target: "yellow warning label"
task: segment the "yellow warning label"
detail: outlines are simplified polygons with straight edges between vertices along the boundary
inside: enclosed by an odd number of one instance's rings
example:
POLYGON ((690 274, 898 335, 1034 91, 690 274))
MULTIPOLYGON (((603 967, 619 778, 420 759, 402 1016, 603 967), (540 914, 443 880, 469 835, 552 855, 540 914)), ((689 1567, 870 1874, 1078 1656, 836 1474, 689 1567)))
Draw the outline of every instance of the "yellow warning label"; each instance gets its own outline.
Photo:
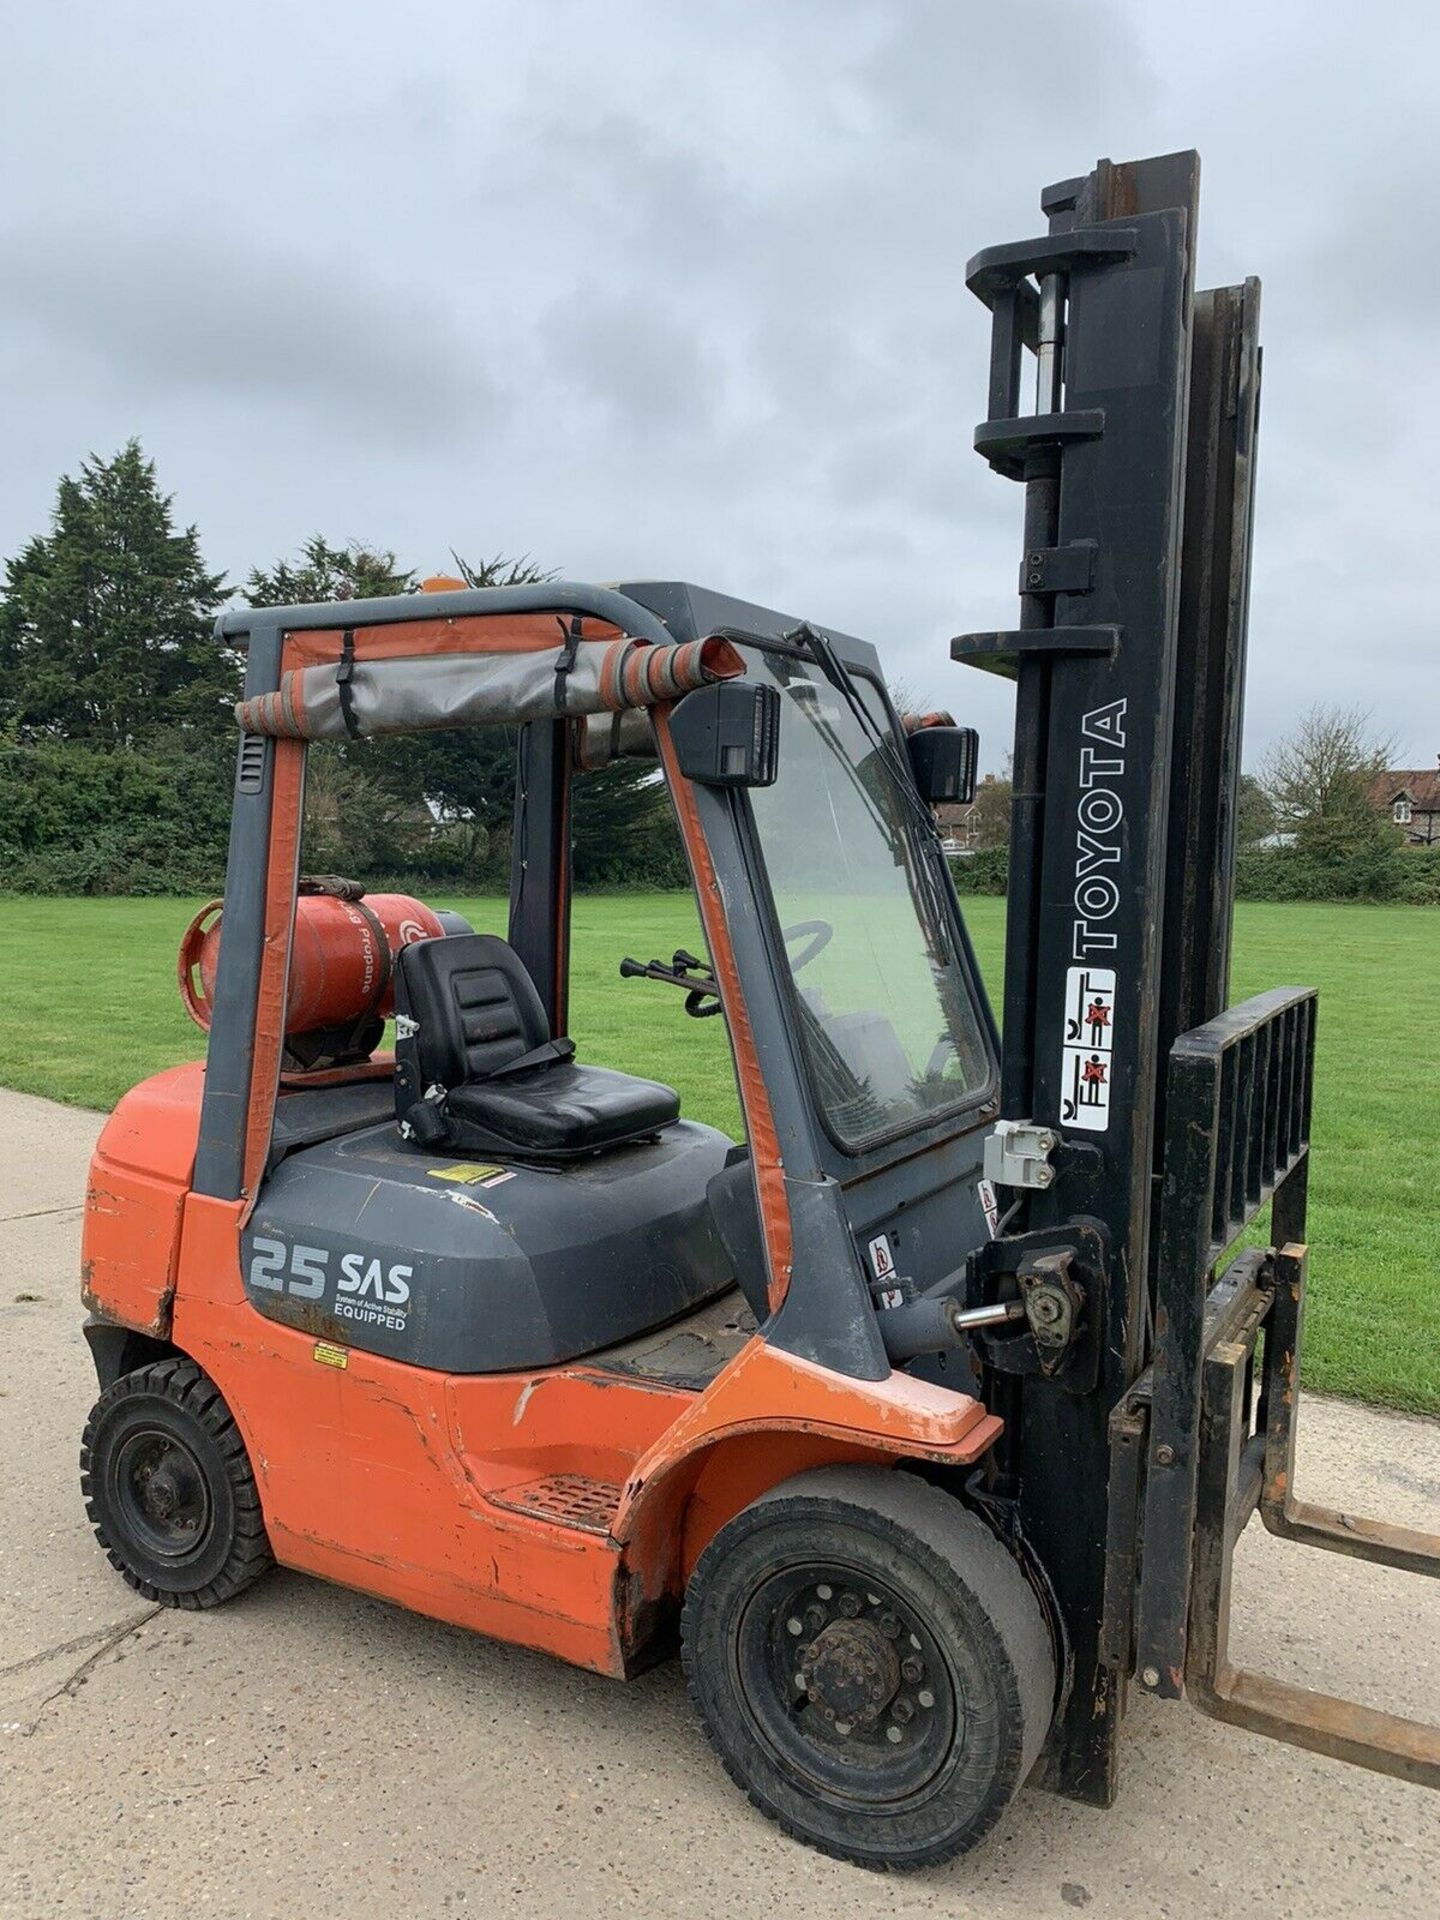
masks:
POLYGON ((427 1169, 428 1176, 461 1184, 478 1184, 502 1174, 505 1170, 498 1165, 465 1163, 448 1167, 427 1169))
POLYGON ((316 1363, 345 1370, 348 1366, 348 1349, 317 1341, 313 1351, 313 1357, 316 1363))

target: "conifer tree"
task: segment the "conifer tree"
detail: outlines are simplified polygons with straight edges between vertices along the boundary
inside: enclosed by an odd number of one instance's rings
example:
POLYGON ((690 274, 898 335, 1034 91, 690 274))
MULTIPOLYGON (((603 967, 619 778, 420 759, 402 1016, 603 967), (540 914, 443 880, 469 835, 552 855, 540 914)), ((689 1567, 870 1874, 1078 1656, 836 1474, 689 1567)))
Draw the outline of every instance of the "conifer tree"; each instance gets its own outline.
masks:
POLYGON ((111 750, 137 746, 178 728, 216 740, 225 728, 237 683, 237 661, 214 644, 213 615, 227 594, 224 578, 205 569, 195 527, 176 528, 170 496, 160 493, 153 464, 133 439, 109 461, 93 456, 60 482, 50 532, 35 538, 6 567, 0 598, 0 717, 22 738, 64 738, 111 750))

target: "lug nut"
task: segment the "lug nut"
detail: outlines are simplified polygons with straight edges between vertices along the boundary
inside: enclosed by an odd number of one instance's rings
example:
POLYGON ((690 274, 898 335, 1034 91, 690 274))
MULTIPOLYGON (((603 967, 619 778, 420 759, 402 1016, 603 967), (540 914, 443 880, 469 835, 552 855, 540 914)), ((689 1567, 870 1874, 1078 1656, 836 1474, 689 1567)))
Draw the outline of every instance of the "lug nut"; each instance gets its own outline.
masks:
POLYGON ((893 1613, 888 1612, 881 1615, 878 1624, 881 1632, 888 1638, 897 1638, 901 1630, 901 1624, 899 1620, 893 1613))
POLYGON ((839 1602, 839 1612, 847 1618, 854 1618, 860 1613, 862 1605, 859 1596, 852 1592, 847 1591, 841 1595, 839 1602))
POLYGON ((817 1632, 825 1625, 826 1617, 824 1609, 818 1605, 813 1604, 805 1611, 805 1620, 812 1632, 817 1632))
POLYGON ((922 1662, 912 1655, 905 1658, 901 1664, 901 1672, 904 1679, 912 1684, 922 1679, 924 1670, 922 1662))
POLYGON ((896 1699, 891 1709, 893 1718, 902 1724, 908 1723, 914 1716, 914 1704, 905 1696, 896 1699))

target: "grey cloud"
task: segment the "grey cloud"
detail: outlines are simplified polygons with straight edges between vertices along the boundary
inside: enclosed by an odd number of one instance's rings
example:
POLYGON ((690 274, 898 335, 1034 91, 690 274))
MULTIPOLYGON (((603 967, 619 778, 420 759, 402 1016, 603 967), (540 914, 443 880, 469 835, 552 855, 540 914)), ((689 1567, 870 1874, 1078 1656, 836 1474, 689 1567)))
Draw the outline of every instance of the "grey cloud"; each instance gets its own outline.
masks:
POLYGON ((12 551, 44 520, 57 474, 90 449, 139 431, 219 564, 237 574, 319 527, 390 543, 424 567, 503 545, 596 577, 678 573, 870 635, 916 692, 962 708, 985 728, 990 765, 1004 753, 1007 690, 948 662, 951 632, 1012 622, 1022 500, 969 451, 986 388, 987 323, 962 286, 969 253, 1040 228, 1039 187, 1094 163, 1197 144, 1206 158, 1201 279, 1264 275, 1267 355, 1248 732, 1253 756, 1312 698, 1361 700, 1423 760, 1439 745, 1430 594, 1412 559, 1428 549, 1440 396, 1434 371, 1437 15, 1412 0, 1357 24, 1340 0, 1273 9, 1213 0, 1201 12, 1129 0, 736 0, 701 10, 654 0, 430 0, 322 5, 308 34, 282 0, 250 0, 242 33, 174 0, 156 0, 143 47, 118 11, 92 11, 78 52, 54 9, 28 8, 13 23, 0 161, 11 187, 0 330, 14 457, 0 478, 0 551, 12 551))
POLYGON ((722 400, 719 365, 697 338, 693 327, 661 309, 655 298, 638 291, 614 293, 583 287, 575 296, 550 307, 539 328, 546 370, 573 395, 598 406, 607 424, 646 439, 676 431, 706 433, 722 400))
POLYGON ((462 350, 447 312, 443 286, 426 299, 404 297, 359 269, 306 261, 265 245, 233 250, 190 233, 149 226, 136 231, 34 228, 0 235, 11 290, 0 316, 0 329, 34 331, 95 363, 105 378, 148 400, 158 394, 210 395, 312 410, 329 423, 404 438, 459 432, 494 404, 494 396, 462 350))

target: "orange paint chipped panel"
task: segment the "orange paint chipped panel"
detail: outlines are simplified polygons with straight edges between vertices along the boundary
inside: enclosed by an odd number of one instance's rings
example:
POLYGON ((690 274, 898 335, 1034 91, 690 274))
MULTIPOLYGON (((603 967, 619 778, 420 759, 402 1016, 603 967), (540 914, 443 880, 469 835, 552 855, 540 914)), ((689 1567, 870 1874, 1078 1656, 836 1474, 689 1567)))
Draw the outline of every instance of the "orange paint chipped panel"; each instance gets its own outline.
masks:
POLYGON ((169 1181, 152 1179, 110 1164, 98 1153, 92 1161, 82 1232, 82 1300, 87 1309, 108 1319, 161 1337, 168 1332, 173 1297, 184 1189, 169 1181))
POLYGON ((239 1265, 240 1205, 192 1195, 186 1209, 174 1338, 209 1373, 230 1405, 256 1467, 266 1522, 281 1563, 391 1599, 424 1614, 552 1653, 598 1671, 620 1675, 633 1660, 628 1636, 650 1622, 620 1605, 624 1577, 619 1549, 609 1534, 562 1527, 493 1505, 490 1494, 552 1475, 583 1472, 619 1483, 688 1395, 560 1368, 527 1375, 446 1376, 350 1348, 345 1368, 316 1364, 313 1337, 260 1316, 244 1296, 239 1265))
POLYGON ((756 1337, 662 1435, 639 1463, 626 1487, 616 1524, 616 1538, 627 1540, 647 1502, 717 1442, 743 1433, 770 1432, 780 1438, 792 1431, 814 1434, 873 1453, 966 1465, 981 1457, 999 1436, 1004 1423, 972 1397, 895 1372, 879 1382, 857 1381, 791 1355, 756 1337))
POLYGON ((193 1063, 152 1077, 124 1095, 102 1130, 89 1169, 81 1247, 82 1300, 89 1311, 156 1336, 168 1334, 178 1266, 181 1214, 194 1162, 204 1071, 193 1063))
POLYGON ((204 1072, 201 1062, 191 1062, 161 1072, 136 1085, 120 1099, 101 1131, 97 1144, 97 1156, 109 1165, 172 1181, 187 1188, 191 1177, 199 1131, 204 1072))
POLYGON ((237 1421, 256 1469, 267 1526, 282 1563, 390 1599, 417 1611, 616 1675, 635 1670, 651 1637, 666 1622, 698 1555, 719 1526, 766 1488, 807 1467, 838 1460, 897 1464, 916 1457, 966 1465, 990 1446, 1002 1424, 971 1398, 897 1374, 873 1383, 851 1380, 752 1340, 702 1395, 576 1366, 497 1376, 448 1376, 349 1348, 344 1368, 317 1363, 313 1336, 262 1317, 244 1295, 238 1258, 243 1205, 191 1194, 184 1204, 172 1337, 215 1381, 237 1421), (583 1525, 567 1524, 555 1501, 537 1501, 534 1489, 581 1483, 589 1491, 583 1525))

